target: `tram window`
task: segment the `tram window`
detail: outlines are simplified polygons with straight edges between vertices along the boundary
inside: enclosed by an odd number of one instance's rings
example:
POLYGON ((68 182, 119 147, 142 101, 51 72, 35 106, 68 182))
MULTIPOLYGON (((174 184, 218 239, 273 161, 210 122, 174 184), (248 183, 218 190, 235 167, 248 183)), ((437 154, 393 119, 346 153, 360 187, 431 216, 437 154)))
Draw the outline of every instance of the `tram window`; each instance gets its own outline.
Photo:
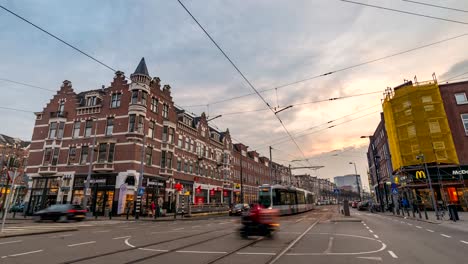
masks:
POLYGON ((305 195, 304 192, 297 192, 297 196, 298 204, 304 204, 306 203, 305 199, 305 195))
POLYGON ((273 205, 281 205, 281 191, 277 189, 274 189, 273 192, 273 205))

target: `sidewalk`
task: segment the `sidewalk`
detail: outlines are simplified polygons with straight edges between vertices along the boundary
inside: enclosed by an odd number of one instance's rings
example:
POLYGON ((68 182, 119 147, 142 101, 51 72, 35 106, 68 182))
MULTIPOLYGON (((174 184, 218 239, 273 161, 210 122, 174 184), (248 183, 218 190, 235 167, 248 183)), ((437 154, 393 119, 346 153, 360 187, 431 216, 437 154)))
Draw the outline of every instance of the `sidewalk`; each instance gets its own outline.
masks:
POLYGON ((434 211, 427 211, 428 220, 425 218, 425 214, 422 210, 421 214, 421 218, 419 217, 419 213, 415 213, 415 217, 414 218, 411 210, 408 215, 406 211, 404 217, 400 212, 400 215, 394 214, 389 212, 385 212, 384 214, 390 216, 398 217, 413 220, 426 222, 436 224, 440 224, 440 225, 452 228, 459 230, 468 232, 468 212, 458 212, 459 220, 455 222, 451 220, 449 215, 445 215, 443 220, 437 220, 436 215, 434 211))

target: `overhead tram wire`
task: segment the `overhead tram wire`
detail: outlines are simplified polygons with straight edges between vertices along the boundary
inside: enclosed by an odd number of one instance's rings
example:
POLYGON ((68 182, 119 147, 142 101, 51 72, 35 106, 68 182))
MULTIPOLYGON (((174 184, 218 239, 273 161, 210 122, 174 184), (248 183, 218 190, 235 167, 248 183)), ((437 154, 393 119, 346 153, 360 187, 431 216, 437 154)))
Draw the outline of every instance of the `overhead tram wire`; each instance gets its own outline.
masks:
POLYGON ((0 109, 10 110, 14 111, 25 112, 30 113, 34 113, 34 111, 27 110, 15 108, 5 107, 0 106, 0 109))
POLYGON ((408 2, 416 4, 428 6, 438 8, 444 9, 448 10, 461 12, 468 13, 468 11, 466 10, 456 8, 452 8, 450 7, 437 5, 423 2, 408 0, 403 0, 401 1, 408 2))
MULTIPOLYGON (((311 77, 288 83, 283 84, 278 86, 267 89, 259 90, 260 93, 283 88, 297 84, 309 81, 328 75, 333 74, 344 71, 363 66, 376 62, 394 57, 405 54, 422 49, 440 44, 449 41, 468 36, 468 33, 464 33, 459 35, 437 41, 406 50, 384 56, 379 58, 373 59, 360 63, 348 66, 322 74, 316 75, 311 77)), ((211 102, 211 103, 201 105, 188 105, 183 107, 205 107, 208 105, 212 105, 234 100, 250 96, 256 93, 248 93, 246 94, 211 102)))
POLYGON ((56 90, 54 90, 33 85, 20 82, 16 81, 10 79, 0 78, 0 81, 3 81, 12 83, 21 85, 33 88, 38 89, 54 92, 56 92, 56 90))
POLYGON ((224 56, 236 70, 240 75, 246 82, 250 87, 267 106, 278 120, 285 131, 289 136, 304 157, 306 156, 298 144, 292 136, 289 131, 286 127, 281 119, 276 113, 275 111, 265 99, 253 85, 240 70, 236 65, 224 51, 211 36, 191 13, 180 0, 178 0, 179 3, 184 9, 192 18, 203 31, 212 42, 224 56))
POLYGON ((438 20, 443 21, 455 23, 459 24, 468 25, 468 22, 461 21, 443 18, 428 15, 412 12, 396 9, 390 8, 374 5, 358 2, 347 0, 337 0, 340 1, 358 5, 380 9, 395 12, 422 17, 438 20))
POLYGON ((37 25, 25 18, 7 8, 0 4, 0 8, 4 9, 4 10, 20 19, 21 20, 27 23, 41 31, 52 37, 71 48, 85 56, 105 67, 109 69, 114 72, 116 72, 116 70, 99 60, 87 53, 71 44, 57 36, 37 25))

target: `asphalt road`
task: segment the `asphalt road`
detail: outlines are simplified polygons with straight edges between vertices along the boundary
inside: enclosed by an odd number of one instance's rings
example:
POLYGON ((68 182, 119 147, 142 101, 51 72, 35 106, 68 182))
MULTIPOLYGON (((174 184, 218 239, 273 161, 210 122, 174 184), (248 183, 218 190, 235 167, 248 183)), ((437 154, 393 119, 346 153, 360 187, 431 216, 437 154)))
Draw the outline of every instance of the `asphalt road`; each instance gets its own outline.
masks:
MULTIPOLYGON (((281 228, 272 239, 254 237, 248 240, 241 239, 237 231, 240 225, 238 217, 220 217, 191 221, 141 222, 87 222, 79 227, 79 231, 0 239, 0 263, 195 263, 292 263, 296 264, 305 263, 442 263, 449 262, 466 263, 465 253, 468 248, 468 234, 446 228, 442 226, 397 218, 353 211, 353 215, 363 221, 351 222, 338 222, 332 221, 336 215, 336 207, 319 207, 315 210, 307 213, 280 218, 281 228)), ((41 227, 54 224, 37 224, 41 227)))

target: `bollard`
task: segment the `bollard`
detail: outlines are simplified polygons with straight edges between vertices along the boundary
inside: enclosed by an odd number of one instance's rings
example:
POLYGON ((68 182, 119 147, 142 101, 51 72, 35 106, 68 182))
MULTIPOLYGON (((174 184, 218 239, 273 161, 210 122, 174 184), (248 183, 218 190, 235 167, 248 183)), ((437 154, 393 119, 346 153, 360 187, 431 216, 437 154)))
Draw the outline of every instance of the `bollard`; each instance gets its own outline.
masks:
POLYGON ((410 212, 408 208, 406 208, 407 216, 409 217, 410 216, 410 212))
POLYGON ((421 219, 422 217, 421 211, 418 209, 419 218, 421 219))
POLYGON ((400 209, 398 207, 397 212, 398 217, 400 214, 400 209))
POLYGON ((416 218, 415 212, 414 208, 412 211, 413 217, 414 218, 416 218))
POLYGON ((428 220, 428 216, 426 208, 424 206, 425 219, 428 220))

